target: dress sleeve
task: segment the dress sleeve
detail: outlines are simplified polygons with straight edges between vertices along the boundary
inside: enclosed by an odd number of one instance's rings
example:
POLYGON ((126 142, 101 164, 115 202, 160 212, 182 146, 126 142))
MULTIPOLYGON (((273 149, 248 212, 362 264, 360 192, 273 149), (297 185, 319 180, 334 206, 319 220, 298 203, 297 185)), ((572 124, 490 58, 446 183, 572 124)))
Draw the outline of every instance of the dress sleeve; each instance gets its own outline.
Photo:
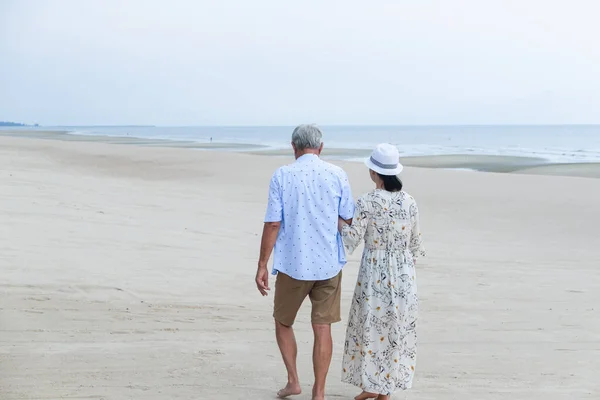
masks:
POLYGON ((409 248, 414 260, 417 260, 419 257, 427 255, 423 244, 420 228, 419 217, 419 213, 418 208, 416 203, 413 203, 410 207, 410 215, 412 227, 409 248))
POLYGON ((366 204, 363 198, 359 198, 356 204, 354 216, 351 225, 343 225, 341 234, 346 251, 351 254, 362 241, 366 232, 368 221, 368 216, 366 204))

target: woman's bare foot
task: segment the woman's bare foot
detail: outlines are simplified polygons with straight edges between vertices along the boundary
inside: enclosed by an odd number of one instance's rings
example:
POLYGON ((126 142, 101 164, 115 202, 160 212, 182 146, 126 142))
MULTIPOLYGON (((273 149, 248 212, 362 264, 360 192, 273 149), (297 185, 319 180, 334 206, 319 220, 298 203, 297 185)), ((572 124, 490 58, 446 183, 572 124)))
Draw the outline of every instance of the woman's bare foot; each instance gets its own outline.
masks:
POLYGON ((277 397, 281 398, 285 398, 289 396, 302 394, 301 393, 301 388, 299 384, 294 384, 288 383, 285 387, 277 392, 277 397))
POLYGON ((390 400, 391 397, 388 395, 384 395, 380 394, 377 398, 376 400, 390 400))
POLYGON ((373 393, 364 391, 363 392, 355 397, 355 400, 359 400, 374 399, 378 398, 378 394, 377 393, 373 393))

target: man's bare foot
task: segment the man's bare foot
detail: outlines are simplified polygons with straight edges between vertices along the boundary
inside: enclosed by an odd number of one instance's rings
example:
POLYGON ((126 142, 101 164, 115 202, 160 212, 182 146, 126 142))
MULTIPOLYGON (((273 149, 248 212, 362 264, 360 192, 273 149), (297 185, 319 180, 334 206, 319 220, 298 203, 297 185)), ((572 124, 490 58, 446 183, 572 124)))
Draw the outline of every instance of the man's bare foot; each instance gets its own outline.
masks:
POLYGON ((285 398, 289 396, 302 394, 301 393, 301 388, 299 384, 294 384, 288 383, 285 387, 277 392, 277 397, 281 398, 285 398))
POLYGON ((377 399, 379 395, 380 394, 363 391, 363 392, 355 397, 355 400, 359 400, 376 399, 377 399))

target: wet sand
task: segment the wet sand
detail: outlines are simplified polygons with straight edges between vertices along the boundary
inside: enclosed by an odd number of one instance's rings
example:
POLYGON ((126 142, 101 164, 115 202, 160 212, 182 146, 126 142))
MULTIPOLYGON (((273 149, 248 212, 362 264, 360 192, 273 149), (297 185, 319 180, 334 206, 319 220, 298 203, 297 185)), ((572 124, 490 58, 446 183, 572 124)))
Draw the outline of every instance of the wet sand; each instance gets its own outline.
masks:
MULTIPOLYGON (((536 175, 573 176, 592 178, 600 178, 600 163, 554 163, 542 158, 511 156, 464 154, 452 155, 414 156, 401 157, 403 165, 410 167, 453 169, 465 169, 486 172, 531 174, 536 175)), ((73 142, 91 142, 140 146, 240 152, 253 155, 285 158, 289 156, 289 149, 272 149, 265 145, 247 143, 201 142, 174 140, 152 139, 118 136, 84 135, 72 134, 67 131, 18 130, 0 129, 0 136, 66 141, 73 142)), ((371 149, 331 148, 325 146, 322 156, 325 160, 336 161, 351 160, 356 162, 369 156, 371 149)))

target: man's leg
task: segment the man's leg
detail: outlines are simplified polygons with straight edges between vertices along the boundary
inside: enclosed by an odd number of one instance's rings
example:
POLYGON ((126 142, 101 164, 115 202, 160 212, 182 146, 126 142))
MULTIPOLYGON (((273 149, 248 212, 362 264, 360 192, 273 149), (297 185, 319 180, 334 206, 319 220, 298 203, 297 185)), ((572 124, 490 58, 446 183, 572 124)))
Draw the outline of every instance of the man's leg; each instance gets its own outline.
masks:
POLYGON ((313 364, 315 379, 313 390, 313 400, 323 400, 325 397, 325 389, 326 379, 330 365, 332 356, 332 345, 331 324, 340 321, 341 285, 341 279, 342 273, 340 272, 336 277, 323 281, 316 281, 309 295, 312 303, 312 323, 314 335, 313 364))
POLYGON ((292 326, 295 320, 298 311, 303 301, 306 297, 311 288, 313 283, 296 280, 280 272, 277 276, 275 287, 274 314, 277 341, 287 372, 288 378, 287 385, 277 393, 278 397, 283 398, 288 396, 300 394, 301 390, 298 377, 296 361, 297 357, 297 344, 292 326))
POLYGON ((313 364, 315 379, 313 390, 313 400, 323 400, 325 397, 325 392, 326 380, 332 357, 332 349, 333 345, 330 324, 313 324, 314 339, 313 358, 313 364))
POLYGON ((297 395, 301 393, 301 389, 297 371, 297 345, 293 329, 291 326, 286 326, 276 320, 275 322, 276 328, 276 336, 278 345, 285 365, 287 370, 288 378, 287 385, 277 393, 278 397, 283 398, 292 395, 297 395))

